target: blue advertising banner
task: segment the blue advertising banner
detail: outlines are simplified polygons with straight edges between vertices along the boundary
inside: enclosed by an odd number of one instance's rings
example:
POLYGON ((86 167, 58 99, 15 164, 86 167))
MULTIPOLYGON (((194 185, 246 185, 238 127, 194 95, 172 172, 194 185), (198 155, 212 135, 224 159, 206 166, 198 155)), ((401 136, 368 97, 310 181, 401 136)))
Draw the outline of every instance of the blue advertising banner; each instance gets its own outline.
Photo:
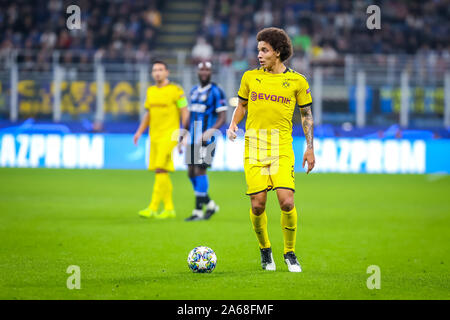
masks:
MULTIPOLYGON (((0 135, 0 167, 80 168, 113 169, 146 169, 148 162, 148 157, 150 150, 148 136, 143 136, 136 147, 133 143, 133 135, 129 134, 40 134, 6 134, 0 135)), ((315 146, 316 166, 313 172, 372 173, 450 173, 450 140, 446 139, 412 140, 398 139, 323 138, 314 140, 315 146)), ((233 142, 227 140, 223 137, 218 137, 215 156, 211 169, 230 171, 243 170, 243 163, 244 141, 242 137, 233 142)), ((295 171, 303 171, 301 166, 305 145, 304 138, 294 137, 293 145, 296 159, 295 171)), ((173 154, 174 163, 177 170, 185 170, 184 154, 179 154, 175 148, 173 154)))

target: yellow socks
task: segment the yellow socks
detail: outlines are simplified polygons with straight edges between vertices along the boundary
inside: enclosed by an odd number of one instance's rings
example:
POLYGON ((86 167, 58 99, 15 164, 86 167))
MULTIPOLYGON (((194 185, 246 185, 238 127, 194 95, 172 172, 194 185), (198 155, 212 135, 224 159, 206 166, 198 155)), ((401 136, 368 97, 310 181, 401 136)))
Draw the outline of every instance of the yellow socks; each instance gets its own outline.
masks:
POLYGON ((149 206, 151 210, 156 211, 158 210, 160 202, 161 202, 164 192, 164 186, 163 182, 164 178, 163 176, 168 174, 166 173, 156 173, 155 176, 155 181, 154 183, 152 196, 150 206, 149 206))
POLYGON ((297 228, 297 212, 295 207, 290 211, 282 211, 281 216, 281 225, 283 233, 284 241, 284 254, 290 251, 295 251, 296 234, 297 228))
POLYGON ((174 210, 172 195, 172 191, 173 187, 168 172, 164 173, 155 173, 155 179, 150 207, 151 210, 156 211, 158 210, 161 201, 165 202, 164 203, 164 210, 174 210))
MULTIPOLYGON (((295 207, 290 211, 281 211, 281 224, 283 233, 284 243, 284 254, 290 251, 295 251, 296 236, 297 226, 297 211, 295 207)), ((250 218, 252 222, 255 233, 259 243, 260 248, 267 248, 271 246, 268 236, 267 227, 267 216, 265 211, 259 216, 254 215, 250 208, 250 218)))
POLYGON ((259 244, 260 248, 267 248, 271 247, 271 245, 268 237, 267 226, 267 216, 265 211, 260 215, 258 216, 254 215, 251 209, 250 210, 250 218, 252 222, 254 231, 255 231, 259 244))
POLYGON ((165 173, 163 177, 163 183, 165 187, 165 190, 163 195, 164 209, 170 211, 170 210, 174 210, 174 206, 173 202, 172 193, 173 188, 170 177, 168 173, 165 173))

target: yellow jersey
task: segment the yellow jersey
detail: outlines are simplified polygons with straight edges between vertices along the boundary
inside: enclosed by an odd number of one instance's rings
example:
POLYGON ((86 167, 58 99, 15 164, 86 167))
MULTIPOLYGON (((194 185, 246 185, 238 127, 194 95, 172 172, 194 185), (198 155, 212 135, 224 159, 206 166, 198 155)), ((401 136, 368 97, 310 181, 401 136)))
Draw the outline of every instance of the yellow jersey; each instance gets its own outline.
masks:
POLYGON ((187 106, 187 101, 182 87, 175 83, 170 82, 166 86, 160 87, 153 85, 148 88, 145 103, 145 107, 149 112, 149 133, 151 141, 171 140, 174 131, 180 128, 180 113, 179 109, 187 106))
POLYGON ((275 74, 269 73, 263 68, 246 71, 243 75, 238 93, 239 99, 248 100, 245 138, 246 144, 246 157, 256 157, 258 161, 275 157, 279 155, 286 155, 291 154, 292 148, 292 119, 295 106, 299 105, 300 108, 310 106, 312 101, 309 85, 305 77, 301 74, 288 68, 283 73, 275 74), (259 155, 251 154, 252 147, 255 148, 259 155))

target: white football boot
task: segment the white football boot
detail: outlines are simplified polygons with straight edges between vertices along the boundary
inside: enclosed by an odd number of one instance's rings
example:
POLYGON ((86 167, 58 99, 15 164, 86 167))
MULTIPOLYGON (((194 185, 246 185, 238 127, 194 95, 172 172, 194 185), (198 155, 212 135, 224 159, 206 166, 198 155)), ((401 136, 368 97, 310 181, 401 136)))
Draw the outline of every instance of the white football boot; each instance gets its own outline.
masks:
POLYGON ((210 200, 206 206, 206 209, 204 217, 205 220, 209 219, 213 214, 219 211, 219 206, 212 200, 210 200))
POLYGON ((198 209, 194 209, 191 216, 185 219, 185 221, 194 221, 203 220, 204 218, 204 214, 203 210, 198 209))
POLYGON ((294 252, 292 251, 285 253, 284 255, 285 263, 287 264, 289 272, 302 272, 301 266, 300 265, 298 261, 294 252))
POLYGON ((262 248, 261 250, 260 248, 261 258, 261 263, 263 270, 274 271, 276 270, 276 266, 274 261, 272 252, 271 248, 262 248))

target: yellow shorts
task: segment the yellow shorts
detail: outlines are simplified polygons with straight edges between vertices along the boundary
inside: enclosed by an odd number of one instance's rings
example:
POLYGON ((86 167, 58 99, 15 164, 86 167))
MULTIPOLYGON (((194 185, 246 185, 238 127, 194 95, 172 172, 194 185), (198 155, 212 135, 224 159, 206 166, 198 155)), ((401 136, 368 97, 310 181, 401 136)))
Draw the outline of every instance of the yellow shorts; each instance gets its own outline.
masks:
POLYGON ((291 155, 281 155, 272 160, 264 162, 255 161, 251 161, 247 158, 244 159, 244 168, 247 185, 247 195, 255 194, 263 191, 274 190, 278 188, 285 188, 295 191, 295 182, 294 167, 295 159, 293 151, 291 155))
POLYGON ((174 166, 172 156, 172 152, 177 143, 178 142, 170 141, 160 141, 150 142, 150 154, 148 170, 152 170, 159 169, 163 169, 167 171, 174 171, 174 166))

